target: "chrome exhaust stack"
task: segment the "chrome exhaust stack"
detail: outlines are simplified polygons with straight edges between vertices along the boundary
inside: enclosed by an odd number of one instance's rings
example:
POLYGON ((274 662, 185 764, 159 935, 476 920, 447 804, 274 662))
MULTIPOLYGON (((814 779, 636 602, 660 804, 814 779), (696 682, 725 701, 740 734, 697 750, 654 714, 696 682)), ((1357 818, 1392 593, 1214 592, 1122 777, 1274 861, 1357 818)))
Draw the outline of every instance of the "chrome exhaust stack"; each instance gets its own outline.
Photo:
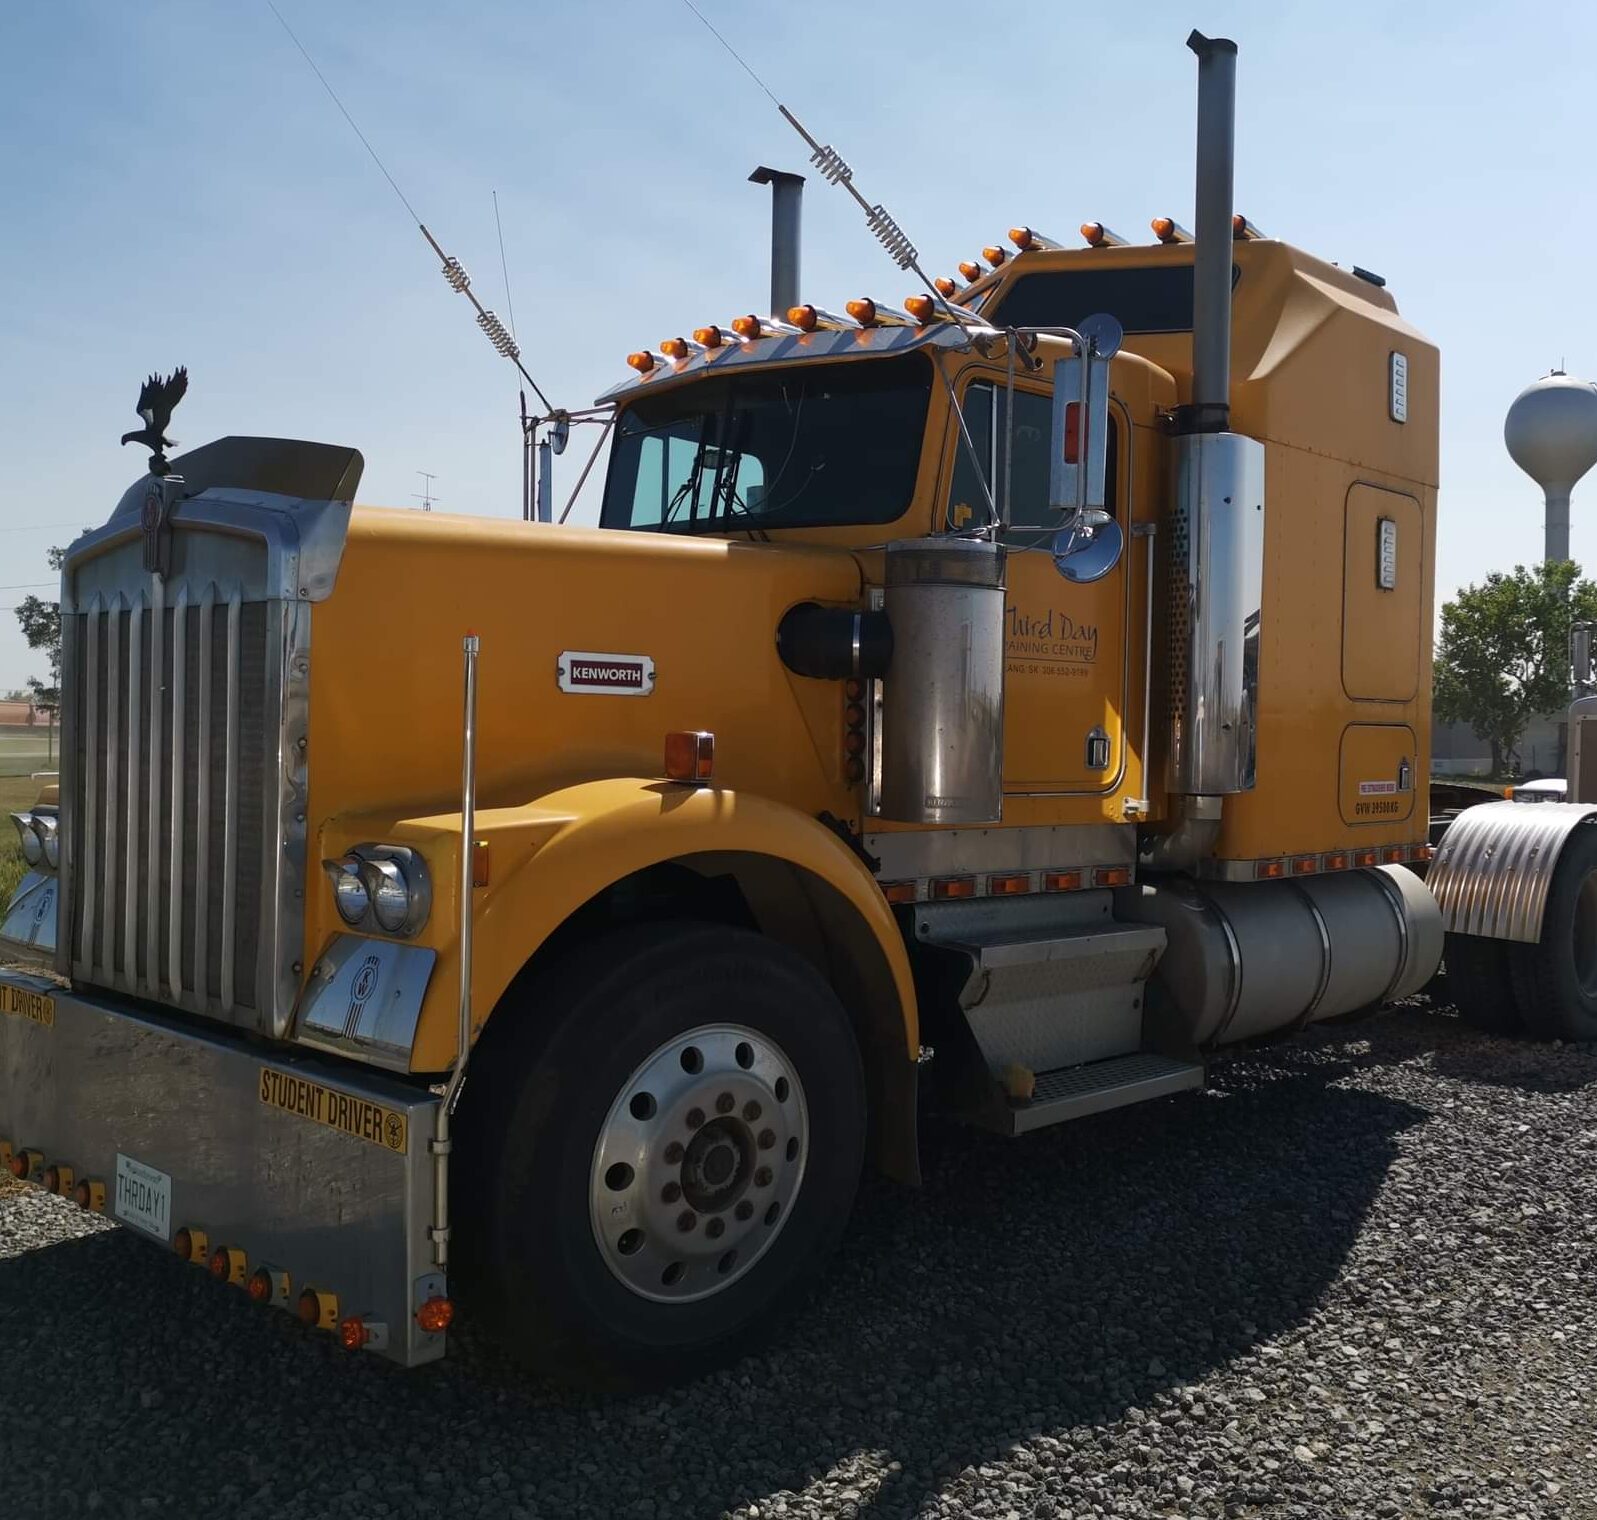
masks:
MULTIPOLYGON (((1168 789, 1182 798, 1182 827, 1165 838, 1162 864, 1190 868, 1211 846, 1220 824, 1218 804, 1192 801, 1248 791, 1255 785, 1255 734, 1264 540, 1265 449, 1258 440, 1229 431, 1233 257, 1233 209, 1236 43, 1193 31, 1187 42, 1199 59, 1194 286, 1193 375, 1190 405, 1180 409, 1174 461, 1176 488, 1168 550, 1170 644, 1176 659, 1170 674, 1168 789)), ((1160 854, 1160 840, 1149 841, 1150 865, 1160 854)))
POLYGON ((761 165, 749 176, 750 182, 770 185, 772 194, 771 273, 771 313, 783 317, 789 308, 799 303, 801 216, 804 176, 761 165))

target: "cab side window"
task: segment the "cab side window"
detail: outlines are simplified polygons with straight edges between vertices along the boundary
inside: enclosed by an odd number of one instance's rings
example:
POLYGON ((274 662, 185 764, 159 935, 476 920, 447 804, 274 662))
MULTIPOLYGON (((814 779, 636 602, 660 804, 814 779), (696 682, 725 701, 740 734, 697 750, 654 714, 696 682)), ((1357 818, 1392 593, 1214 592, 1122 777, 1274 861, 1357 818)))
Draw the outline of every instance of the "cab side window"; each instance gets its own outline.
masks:
MULTIPOLYGON (((1010 528, 1018 530, 1051 530, 1060 524, 1063 514, 1049 507, 1049 479, 1052 397, 1018 389, 1014 392, 1015 424, 1012 443, 1010 528)), ((967 386, 963 414, 998 509, 1002 511, 1007 388, 983 382, 967 386)), ((945 525, 952 531, 982 525, 987 517, 985 498, 964 442, 955 440, 955 463, 945 525)), ((1106 474, 1107 496, 1112 508, 1118 501, 1117 476, 1118 424, 1111 412, 1106 474)))

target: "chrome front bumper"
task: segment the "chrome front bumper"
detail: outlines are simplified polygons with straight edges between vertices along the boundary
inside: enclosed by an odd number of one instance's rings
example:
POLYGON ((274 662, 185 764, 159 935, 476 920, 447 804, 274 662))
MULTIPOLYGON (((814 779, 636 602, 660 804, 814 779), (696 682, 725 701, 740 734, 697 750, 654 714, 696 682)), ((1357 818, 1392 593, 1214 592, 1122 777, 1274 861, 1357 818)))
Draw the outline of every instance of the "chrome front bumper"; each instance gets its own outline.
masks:
POLYGON ((447 1293, 430 1242, 434 1176, 430 1146, 438 1098, 400 1079, 111 1000, 67 991, 52 981, 0 969, 0 1151, 39 1153, 30 1173, 35 1181, 49 1165, 71 1167, 75 1181, 104 1185, 104 1214, 168 1249, 179 1228, 204 1233, 209 1252, 225 1247, 244 1253, 244 1281, 261 1266, 274 1274, 278 1303, 292 1313, 306 1288, 336 1298, 323 1324, 358 1316, 374 1328, 368 1346, 407 1366, 444 1355, 446 1334, 422 1331, 414 1316, 423 1302, 447 1293), (169 1178, 163 1207, 135 1200, 132 1185, 119 1195, 118 1176, 147 1178, 152 1173, 169 1178))

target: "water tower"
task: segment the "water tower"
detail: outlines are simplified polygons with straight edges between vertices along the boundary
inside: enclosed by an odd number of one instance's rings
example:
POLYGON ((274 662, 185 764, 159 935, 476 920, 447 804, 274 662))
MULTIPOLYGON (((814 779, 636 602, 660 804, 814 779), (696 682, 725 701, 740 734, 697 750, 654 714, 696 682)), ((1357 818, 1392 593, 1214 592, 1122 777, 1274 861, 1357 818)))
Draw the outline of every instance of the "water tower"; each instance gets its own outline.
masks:
POLYGON ((1597 388, 1557 369, 1524 389, 1509 407, 1504 427, 1505 444, 1513 460, 1543 488, 1545 500, 1545 560, 1569 559, 1570 497, 1574 485, 1597 461, 1597 388))

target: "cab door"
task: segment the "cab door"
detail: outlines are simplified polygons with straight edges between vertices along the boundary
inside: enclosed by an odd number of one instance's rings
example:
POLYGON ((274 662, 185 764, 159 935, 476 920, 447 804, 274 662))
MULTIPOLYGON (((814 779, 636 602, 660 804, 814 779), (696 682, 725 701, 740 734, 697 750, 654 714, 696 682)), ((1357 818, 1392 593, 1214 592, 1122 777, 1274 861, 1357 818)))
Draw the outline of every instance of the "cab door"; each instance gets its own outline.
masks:
MULTIPOLYGON (((1054 566, 1053 541, 1063 515, 1048 506, 1051 395, 1016 386, 1011 457, 1007 569, 1004 786, 1006 793, 1096 793, 1113 791, 1125 769, 1127 554, 1103 578, 1087 585, 1067 581, 1054 566)), ((978 458, 1001 507, 1005 480, 1006 388, 981 379, 966 385, 964 411, 978 458)), ((946 526, 963 529, 986 521, 985 500, 968 452, 956 434, 946 526)), ((1129 543, 1123 416, 1111 405, 1106 496, 1129 543)))

